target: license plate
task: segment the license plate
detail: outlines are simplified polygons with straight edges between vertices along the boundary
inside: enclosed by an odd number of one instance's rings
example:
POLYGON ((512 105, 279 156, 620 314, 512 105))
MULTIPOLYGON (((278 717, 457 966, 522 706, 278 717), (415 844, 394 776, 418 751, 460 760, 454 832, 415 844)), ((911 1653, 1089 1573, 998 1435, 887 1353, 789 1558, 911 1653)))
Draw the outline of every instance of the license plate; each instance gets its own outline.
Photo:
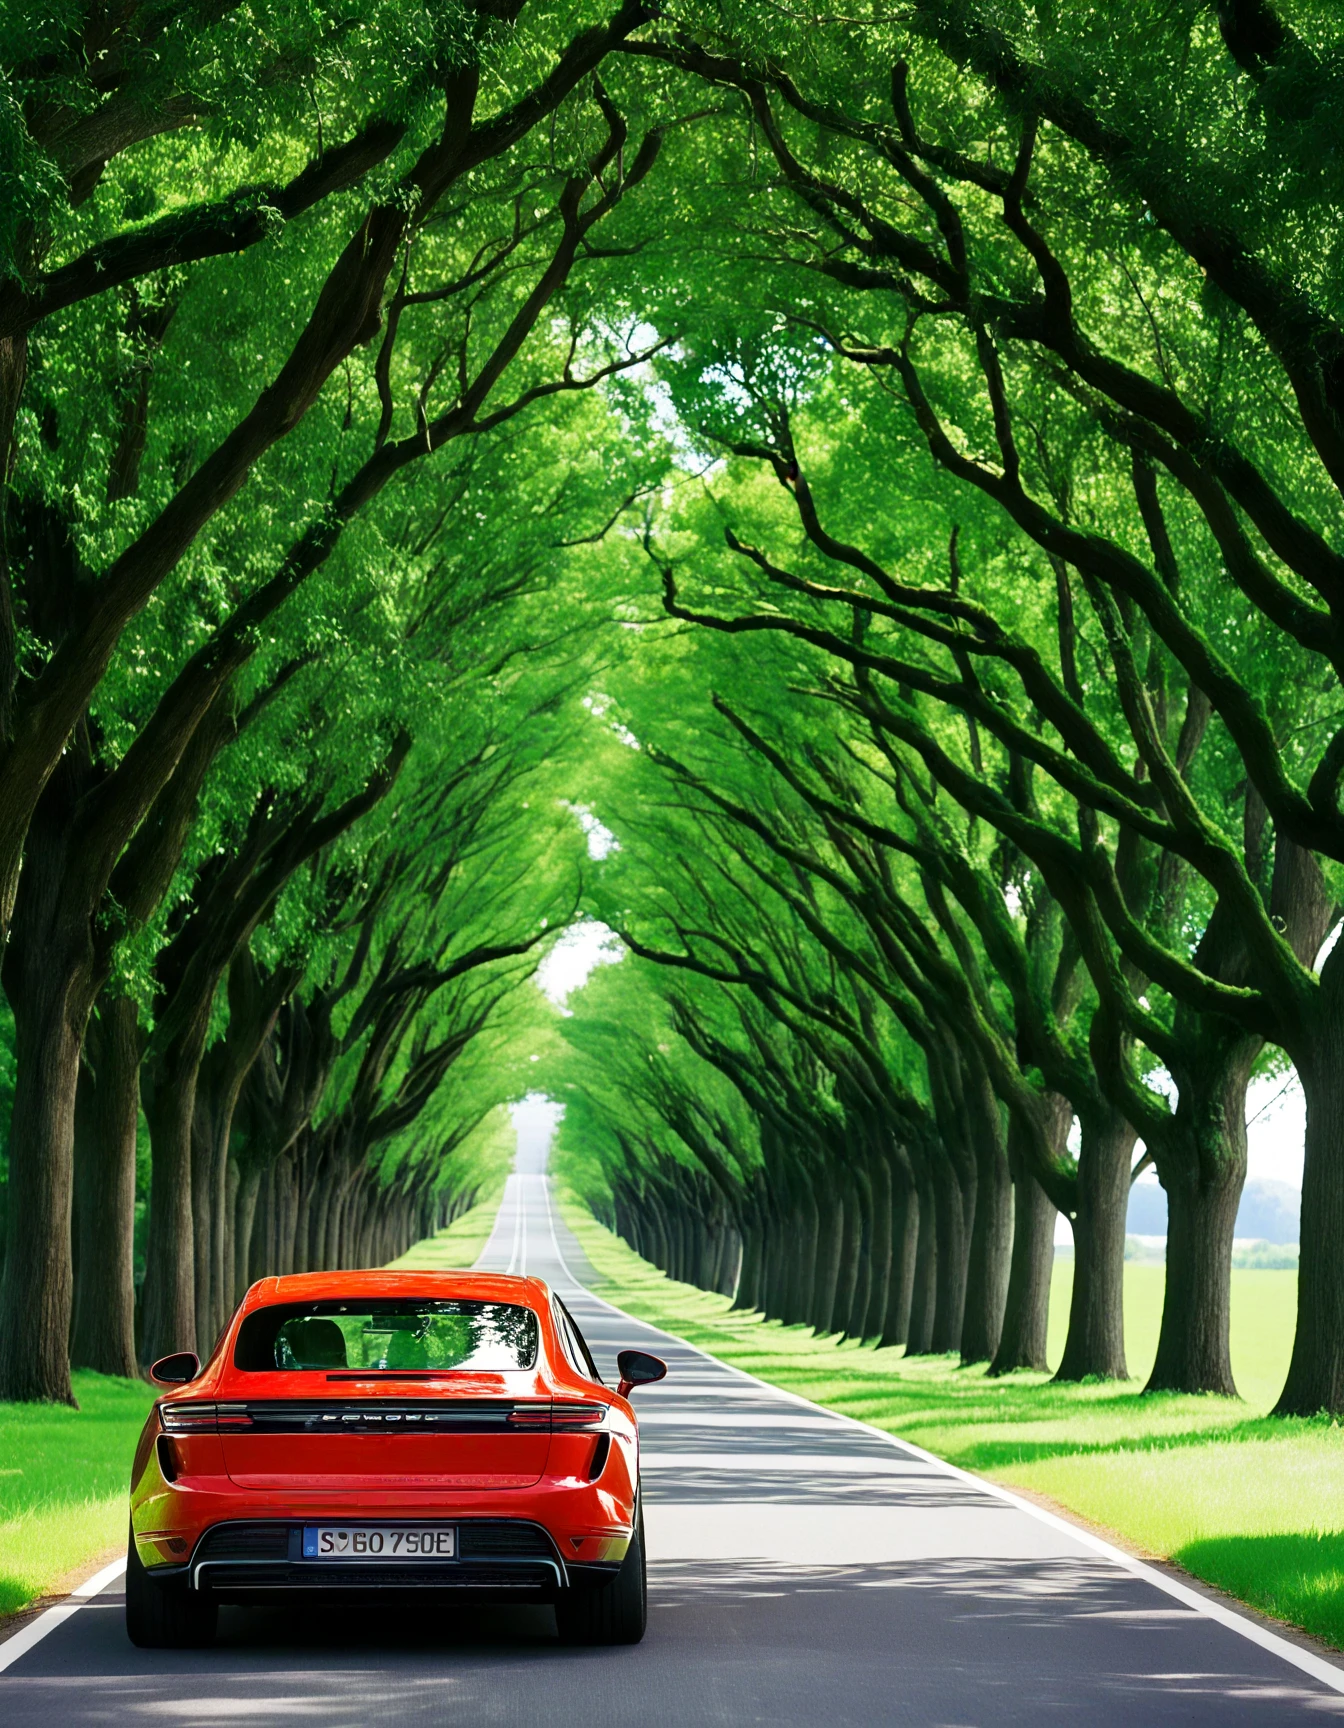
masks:
POLYGON ((303 1554, 305 1559, 327 1560, 374 1559, 451 1559, 455 1557, 455 1529, 450 1527, 364 1526, 314 1526, 303 1528, 303 1554))

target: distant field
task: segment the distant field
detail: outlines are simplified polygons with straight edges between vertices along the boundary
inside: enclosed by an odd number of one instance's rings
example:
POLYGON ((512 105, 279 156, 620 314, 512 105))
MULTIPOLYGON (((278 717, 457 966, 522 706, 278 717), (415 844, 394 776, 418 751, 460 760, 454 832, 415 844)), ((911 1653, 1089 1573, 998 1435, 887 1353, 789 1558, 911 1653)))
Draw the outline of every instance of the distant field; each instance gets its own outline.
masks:
MULTIPOLYGON (((1259 1239, 1234 1243, 1231 1263, 1235 1270, 1288 1270, 1296 1273, 1299 1264, 1300 1252, 1298 1243, 1276 1243, 1259 1239)), ((1125 1260, 1129 1262, 1145 1263, 1161 1266, 1165 1263, 1165 1238, 1131 1235, 1126 1238, 1125 1260)), ((1057 1245, 1056 1254, 1060 1257, 1072 1257, 1072 1246, 1057 1245)))
MULTIPOLYGON (((1162 1268, 1131 1264, 1126 1267, 1126 1327, 1131 1383, 1056 1387, 1041 1373, 990 1381, 982 1368, 960 1369, 952 1357, 904 1360, 901 1352, 814 1339, 807 1329, 763 1322, 759 1315, 730 1314, 728 1300, 670 1281, 595 1222, 585 1208, 565 1201, 561 1209, 605 1283, 608 1299, 764 1379, 899 1435, 963 1467, 1044 1496, 1117 1535, 1122 1544, 1174 1561, 1198 1576, 1344 1650, 1344 1431, 1326 1421, 1277 1421, 1266 1416, 1281 1387, 1292 1335, 1296 1274, 1282 1270, 1233 1273, 1233 1367, 1245 1401, 1166 1395, 1143 1397, 1140 1388, 1155 1355, 1162 1300, 1162 1268)), ((1055 1266, 1050 1333, 1051 1361, 1058 1361, 1067 1322, 1073 1263, 1062 1257, 1055 1266)))
MULTIPOLYGON (((1288 1270, 1234 1270, 1232 1277, 1232 1355, 1234 1376, 1243 1399, 1254 1409, 1267 1412, 1280 1392, 1286 1372, 1295 1324, 1297 1272, 1288 1270)), ((1155 1358, 1162 1311, 1164 1267, 1130 1261, 1125 1267, 1125 1309, 1127 1361, 1132 1376, 1141 1382, 1147 1378, 1155 1358)), ((1052 1367, 1061 1359, 1066 1332, 1073 1274, 1073 1258, 1062 1256, 1055 1261, 1047 1349, 1052 1367)))

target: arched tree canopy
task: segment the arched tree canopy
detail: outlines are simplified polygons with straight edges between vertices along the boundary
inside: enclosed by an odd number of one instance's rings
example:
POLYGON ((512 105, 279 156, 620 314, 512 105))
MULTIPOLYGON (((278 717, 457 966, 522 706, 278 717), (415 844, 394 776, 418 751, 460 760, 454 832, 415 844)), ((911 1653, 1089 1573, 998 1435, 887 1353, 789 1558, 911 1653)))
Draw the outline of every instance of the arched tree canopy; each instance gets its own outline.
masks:
POLYGON ((540 9, 521 3, 89 7, 75 1, 6 14, 0 242, 0 897, 8 1116, 0 1397, 68 1398, 70 1359, 114 1372, 213 1337, 249 1279, 270 1270, 382 1262, 471 1200, 502 1157, 501 1107, 538 1087, 564 1105, 560 1166, 592 1208, 662 1266, 786 1319, 1008 1370, 1041 1365, 1055 1216, 1068 1217, 1078 1258, 1062 1377, 1126 1375, 1121 1289, 1128 1186, 1151 1165, 1168 1198, 1167 1292, 1153 1387, 1232 1393, 1227 1298, 1251 1078, 1292 1065, 1307 1102, 1298 1326, 1281 1411, 1344 1407, 1344 966, 1332 944, 1344 895, 1344 509, 1339 17, 1323 0, 1030 5, 941 0, 835 15, 758 1, 540 9), (561 1010, 533 987, 561 932, 601 922, 623 952, 561 1010))

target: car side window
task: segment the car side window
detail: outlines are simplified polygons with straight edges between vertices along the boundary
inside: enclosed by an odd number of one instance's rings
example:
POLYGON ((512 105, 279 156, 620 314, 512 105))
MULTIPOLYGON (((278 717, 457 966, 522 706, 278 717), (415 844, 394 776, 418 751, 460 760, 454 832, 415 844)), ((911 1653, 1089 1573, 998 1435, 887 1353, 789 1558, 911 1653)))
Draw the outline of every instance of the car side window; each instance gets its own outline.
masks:
POLYGON ((567 1315, 557 1299, 552 1304, 553 1320, 566 1358, 570 1366, 581 1375, 586 1375, 588 1371, 579 1350, 567 1315))
POLYGON ((588 1347, 575 1321, 559 1298, 554 1297, 554 1308, 558 1331, 571 1364, 577 1371, 599 1384, 603 1383, 588 1347))

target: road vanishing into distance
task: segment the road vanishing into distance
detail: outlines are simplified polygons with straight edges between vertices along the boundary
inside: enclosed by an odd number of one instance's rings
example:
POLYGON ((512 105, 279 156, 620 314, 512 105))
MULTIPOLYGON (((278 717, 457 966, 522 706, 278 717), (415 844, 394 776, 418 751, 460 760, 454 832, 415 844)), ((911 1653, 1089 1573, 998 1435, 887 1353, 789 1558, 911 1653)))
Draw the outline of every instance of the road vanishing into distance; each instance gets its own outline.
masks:
POLYGON ((670 1362, 667 1382, 638 1392, 650 1575, 650 1629, 640 1647, 586 1650, 558 1646, 549 1609, 376 1613, 351 1607, 304 1616, 225 1608, 215 1649, 194 1652, 136 1651, 125 1638, 118 1578, 0 1673, 0 1722, 7 1728, 91 1728, 96 1724, 296 1724, 348 1728, 372 1724, 692 1724, 916 1725, 920 1728, 1161 1728, 1170 1723, 1262 1728, 1344 1719, 1344 1675, 1303 1651, 1299 1667, 1252 1621, 1214 1618, 1189 1591, 1173 1595, 1069 1528, 1014 1504, 902 1443, 778 1392, 615 1310, 585 1287, 595 1274, 552 1206, 538 1151, 512 1177, 480 1266, 541 1275, 561 1291, 610 1379, 619 1346, 651 1348, 670 1362))

